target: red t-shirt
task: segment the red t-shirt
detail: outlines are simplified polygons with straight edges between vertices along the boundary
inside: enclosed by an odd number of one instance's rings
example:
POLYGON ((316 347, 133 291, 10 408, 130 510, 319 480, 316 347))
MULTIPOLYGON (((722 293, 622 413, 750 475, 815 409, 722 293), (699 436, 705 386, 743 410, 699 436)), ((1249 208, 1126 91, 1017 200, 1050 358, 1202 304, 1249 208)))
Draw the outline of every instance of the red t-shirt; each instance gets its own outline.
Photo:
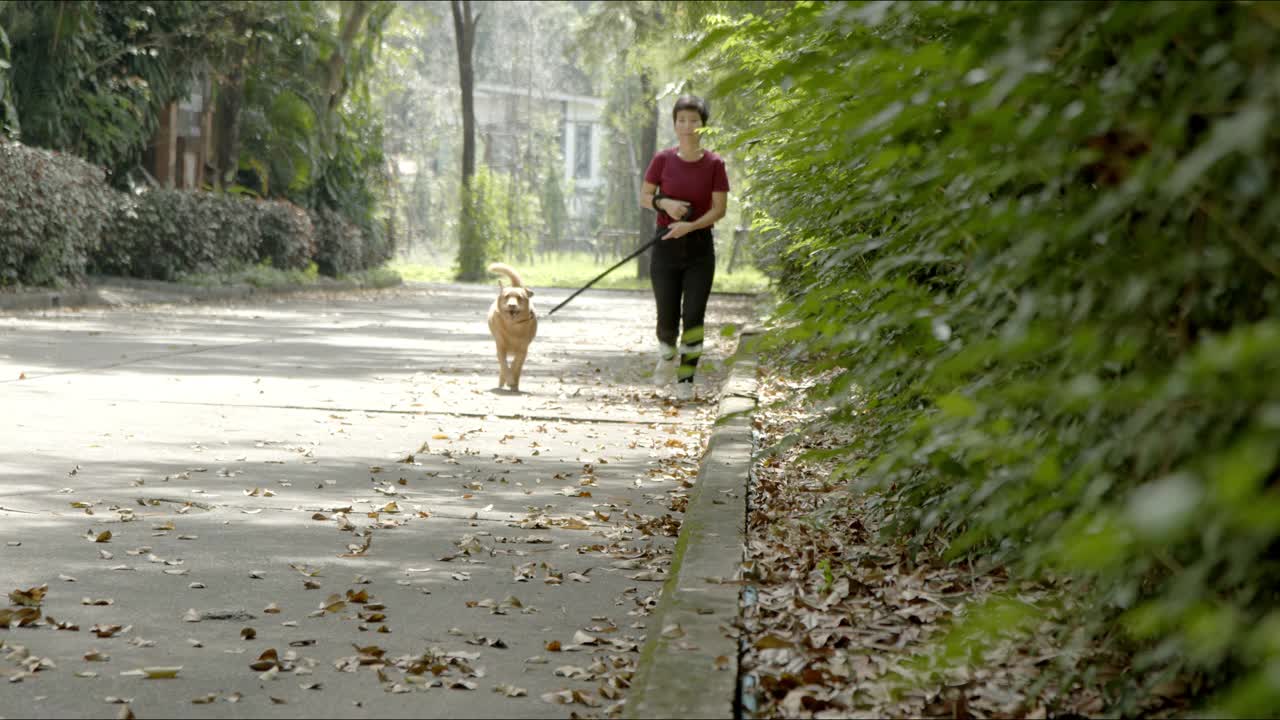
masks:
MULTIPOLYGON (((697 162, 687 162, 677 155, 678 147, 673 147, 659 151, 655 154, 644 176, 645 181, 657 185, 663 194, 672 198, 689 202, 691 207, 683 220, 694 221, 712 208, 712 193, 717 192, 728 192, 730 188, 724 161, 716 153, 706 150, 697 162)), ((657 221, 660 226, 667 226, 674 222, 665 212, 659 211, 657 221)))

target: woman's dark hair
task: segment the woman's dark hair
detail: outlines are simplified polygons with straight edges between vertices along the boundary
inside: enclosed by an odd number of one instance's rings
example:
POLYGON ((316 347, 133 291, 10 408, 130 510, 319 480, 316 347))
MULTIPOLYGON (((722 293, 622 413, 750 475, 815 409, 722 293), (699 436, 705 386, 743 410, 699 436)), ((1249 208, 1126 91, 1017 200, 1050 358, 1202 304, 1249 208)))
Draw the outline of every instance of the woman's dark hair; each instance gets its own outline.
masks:
POLYGON ((709 106, 705 99, 698 96, 690 94, 685 94, 678 97, 673 108, 672 116, 674 121, 681 110, 694 110, 698 112, 701 118, 703 125, 706 125, 709 119, 709 106))

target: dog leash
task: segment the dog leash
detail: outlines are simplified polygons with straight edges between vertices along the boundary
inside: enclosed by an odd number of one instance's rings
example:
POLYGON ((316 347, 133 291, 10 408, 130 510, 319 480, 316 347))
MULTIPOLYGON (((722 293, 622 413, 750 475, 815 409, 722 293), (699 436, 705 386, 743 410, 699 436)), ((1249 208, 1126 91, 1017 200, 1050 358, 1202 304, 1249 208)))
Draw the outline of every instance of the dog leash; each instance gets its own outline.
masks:
POLYGON ((655 237, 635 251, 590 281, 584 286, 576 291, 563 301, 553 308, 547 314, 548 317, 600 280, 627 262, 633 259, 653 246, 659 239, 655 237))

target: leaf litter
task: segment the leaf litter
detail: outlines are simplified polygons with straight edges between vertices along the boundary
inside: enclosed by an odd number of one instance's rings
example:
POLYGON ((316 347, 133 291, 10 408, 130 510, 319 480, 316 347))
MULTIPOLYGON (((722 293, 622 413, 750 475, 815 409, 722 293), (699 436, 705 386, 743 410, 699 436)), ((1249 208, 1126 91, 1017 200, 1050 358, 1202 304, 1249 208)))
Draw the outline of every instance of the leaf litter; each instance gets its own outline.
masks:
MULTIPOLYGON (((833 481, 833 461, 802 458, 805 452, 849 445, 848 429, 825 424, 820 413, 795 401, 818 379, 775 371, 762 376, 756 426, 764 452, 756 459, 742 576, 753 601, 744 603, 742 672, 755 690, 745 701, 755 717, 1044 717, 1054 714, 1097 715, 1103 707, 1098 683, 1070 690, 1034 686, 1045 658, 1064 657, 1063 650, 1052 646, 1049 633, 991 635, 970 648, 971 660, 960 666, 938 663, 938 643, 953 621, 964 617, 967 610, 998 594, 1012 594, 1031 605, 1056 598, 1048 587, 1015 585, 999 566, 982 572, 964 563, 944 563, 945 545, 941 539, 914 551, 881 531, 897 509, 890 498, 855 491, 833 481)), ((728 669, 730 659, 716 658, 716 669, 728 669)), ((1073 662, 1098 662, 1083 652, 1073 662)))

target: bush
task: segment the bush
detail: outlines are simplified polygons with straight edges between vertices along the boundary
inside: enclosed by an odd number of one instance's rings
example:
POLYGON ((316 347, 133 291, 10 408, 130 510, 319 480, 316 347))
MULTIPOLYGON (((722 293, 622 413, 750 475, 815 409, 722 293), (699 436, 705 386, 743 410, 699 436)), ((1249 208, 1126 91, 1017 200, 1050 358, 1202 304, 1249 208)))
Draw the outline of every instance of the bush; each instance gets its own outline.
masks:
POLYGON ((67 282, 83 282, 89 258, 99 247, 102 229, 116 206, 119 194, 104 183, 104 170, 72 156, 24 146, 14 142, 0 142, 0 286, 19 284, 56 287, 67 282))
POLYGON ((1109 649, 1136 650, 1132 674, 1116 679, 1114 713, 1141 714, 1154 686, 1174 675, 1203 690, 1212 712, 1260 716, 1280 707, 1280 597, 1280 383, 1280 127, 1280 40, 1277 9, 1265 3, 797 3, 775 18, 723 19, 705 44, 726 54, 708 63, 736 68, 712 94, 740 100, 752 125, 730 134, 750 172, 755 204, 772 209, 787 297, 774 336, 837 378, 818 390, 835 409, 830 420, 857 426, 857 443, 838 450, 842 473, 893 495, 903 508, 896 530, 908 538, 947 537, 952 555, 1001 564, 1026 575, 1072 578, 1078 622, 1109 649))
POLYGON ((259 261, 269 261, 272 267, 283 270, 300 270, 308 267, 317 253, 316 231, 308 214, 304 209, 285 201, 263 201, 256 204, 259 216, 258 223, 260 238, 257 250, 259 261))
POLYGON ((360 228, 337 212, 328 208, 307 211, 316 232, 317 244, 316 261, 320 272, 325 275, 334 277, 351 273, 361 269, 365 259, 365 238, 360 228))
POLYGON ((107 229, 103 250, 95 264, 97 271, 136 277, 173 280, 190 273, 217 273, 257 261, 259 241, 259 214, 252 199, 214 193, 163 189, 150 191, 128 201, 107 229))
POLYGON ((362 229, 363 247, 361 262, 361 269, 367 270, 379 267, 391 259, 394 253, 394 242, 384 225, 375 221, 369 223, 367 227, 362 229))

